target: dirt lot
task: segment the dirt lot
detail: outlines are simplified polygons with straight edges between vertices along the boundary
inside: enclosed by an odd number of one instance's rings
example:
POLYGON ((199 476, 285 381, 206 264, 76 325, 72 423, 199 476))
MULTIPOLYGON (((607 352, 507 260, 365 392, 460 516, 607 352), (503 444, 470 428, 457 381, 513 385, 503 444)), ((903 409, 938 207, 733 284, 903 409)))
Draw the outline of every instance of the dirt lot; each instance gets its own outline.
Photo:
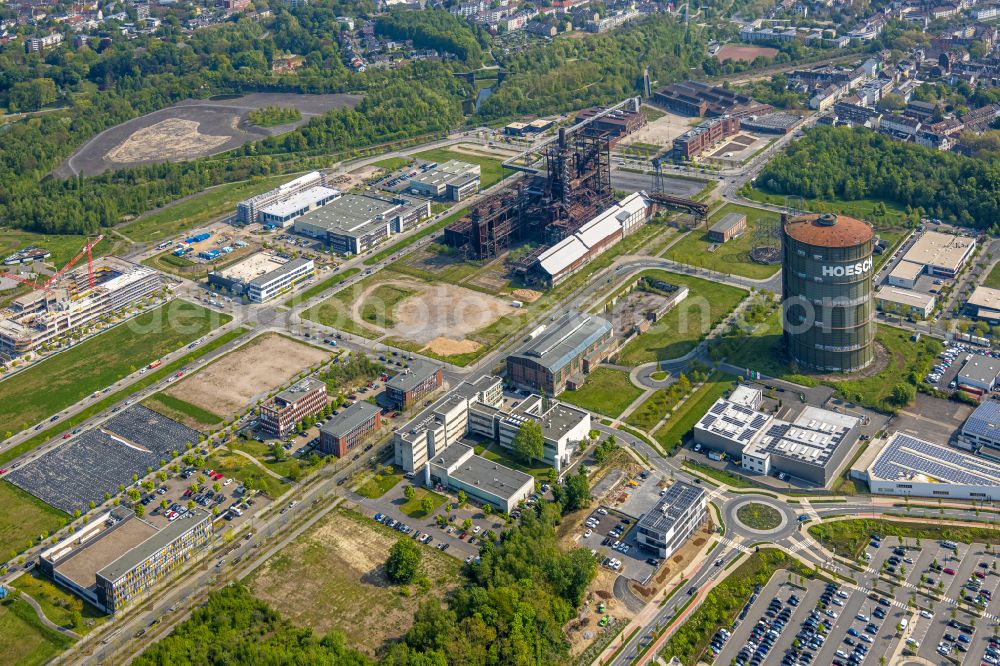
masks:
POLYGON ((636 132, 623 139, 618 148, 623 148, 627 145, 642 143, 666 147, 671 146, 674 139, 690 129, 700 119, 674 114, 658 108, 656 109, 665 115, 651 122, 636 132))
POLYGON ((60 177, 70 177, 80 174, 89 176, 96 175, 108 169, 206 156, 232 149, 256 139, 284 133, 331 109, 356 106, 361 100, 361 96, 348 94, 306 95, 283 93, 256 93, 240 97, 205 100, 185 100, 172 106, 131 120, 106 130, 86 143, 53 173, 60 177), (250 126, 246 121, 249 111, 269 105, 292 107, 300 109, 302 118, 295 123, 269 128, 250 126))
POLYGON ((456 144, 446 148, 452 151, 477 156, 505 160, 517 155, 522 151, 512 148, 498 146, 490 147, 471 144, 456 144))
POLYGON ((171 387, 165 393, 195 405, 214 414, 225 416, 233 414, 250 403, 258 396, 287 381, 304 369, 330 357, 328 352, 289 339, 276 334, 265 334, 225 356, 171 387))
POLYGON ((385 642, 401 637, 412 625, 413 615, 420 603, 432 598, 441 598, 458 584, 459 561, 431 547, 423 547, 421 569, 430 581, 430 589, 424 593, 417 584, 409 586, 409 595, 401 594, 401 588, 389 583, 384 572, 384 564, 388 551, 399 535, 370 521, 351 511, 336 509, 314 528, 301 536, 263 565, 250 582, 251 589, 294 623, 312 628, 321 635, 335 628, 346 633, 348 645, 373 655, 385 642))
POLYGON ((726 45, 721 48, 716 54, 716 58, 721 62, 728 60, 750 62, 761 56, 768 57, 772 57, 779 53, 777 49, 769 47, 726 45))

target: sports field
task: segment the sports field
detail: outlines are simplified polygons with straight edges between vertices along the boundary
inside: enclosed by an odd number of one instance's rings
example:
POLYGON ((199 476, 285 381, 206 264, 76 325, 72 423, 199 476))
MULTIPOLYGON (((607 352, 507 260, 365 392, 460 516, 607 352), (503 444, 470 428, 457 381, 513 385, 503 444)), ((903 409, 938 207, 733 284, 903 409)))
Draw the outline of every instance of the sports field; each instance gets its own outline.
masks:
POLYGON ((215 328, 228 322, 232 317, 208 310, 188 301, 174 300, 113 328, 0 382, 0 437, 9 432, 18 432, 98 391, 111 386, 120 379, 168 353, 204 335, 215 328))

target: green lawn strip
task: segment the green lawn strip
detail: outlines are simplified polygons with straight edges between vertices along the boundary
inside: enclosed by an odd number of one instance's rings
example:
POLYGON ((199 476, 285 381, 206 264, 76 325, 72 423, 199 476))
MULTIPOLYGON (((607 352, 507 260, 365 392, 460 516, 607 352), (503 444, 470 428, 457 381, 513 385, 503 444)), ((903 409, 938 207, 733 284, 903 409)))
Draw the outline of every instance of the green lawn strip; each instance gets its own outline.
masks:
POLYGON ((416 233, 412 234, 405 239, 388 247, 364 260, 365 265, 375 265, 390 256, 408 247, 423 238, 429 235, 441 230, 450 223, 461 218, 468 212, 469 208, 463 208, 436 222, 426 226, 416 233))
POLYGON ((742 477, 737 476, 726 471, 717 469, 708 465, 692 461, 685 460, 683 466, 703 475, 735 488, 748 488, 753 487, 751 483, 742 477))
POLYGON ((780 215, 772 211, 735 204, 726 204, 713 213, 708 222, 709 227, 719 221, 727 214, 735 213, 747 215, 747 229, 742 235, 721 244, 709 240, 707 229, 698 229, 687 235, 671 247, 666 256, 670 259, 689 265, 698 266, 722 273, 739 275, 754 279, 761 279, 771 277, 780 269, 780 265, 765 265, 754 262, 749 255, 756 230, 767 224, 774 224, 778 222, 780 215), (715 251, 709 251, 714 245, 715 251))
MULTIPOLYGON (((212 426, 221 422, 223 417, 212 413, 198 406, 166 393, 159 392, 144 400, 143 404, 157 411, 159 405, 167 409, 165 410, 176 412, 189 417, 202 425, 212 426)), ((169 417, 171 414, 163 414, 169 417)))
POLYGON ((295 294, 284 303, 288 306, 294 306, 304 302, 322 293, 332 287, 359 273, 361 269, 357 268, 350 268, 331 277, 315 285, 304 291, 295 294))
POLYGON ((407 166, 413 162, 413 158, 401 157, 389 157, 371 163, 371 166, 379 167, 388 171, 393 171, 407 166))
POLYGON ((274 478, 249 459, 220 447, 211 453, 206 459, 205 465, 209 468, 222 473, 226 476, 237 479, 243 485, 249 480, 255 489, 261 490, 275 500, 288 489, 287 483, 274 478))
POLYGON ((289 174, 220 185, 166 207, 151 212, 120 228, 123 234, 134 241, 141 242, 163 241, 190 229, 200 226, 235 209, 238 202, 271 189, 294 176, 289 174))
POLYGON ((18 590, 26 593, 37 602, 48 619, 59 626, 70 629, 84 636, 110 617, 94 606, 84 601, 78 596, 50 580, 41 576, 36 570, 17 578, 13 585, 18 590), (79 614, 79 622, 74 625, 74 615, 79 614))
POLYGON ((403 473, 398 471, 391 473, 386 473, 376 474, 365 482, 357 491, 359 495, 371 499, 376 499, 381 497, 398 484, 403 478, 403 473))
POLYGON ((0 456, 0 465, 17 457, 50 439, 59 432, 71 428, 118 403, 135 393, 159 381, 200 357, 246 334, 250 329, 239 328, 228 332, 194 349, 191 353, 184 357, 145 374, 142 378, 129 386, 95 403, 78 413, 62 421, 56 426, 43 431, 31 438, 3 452, 0 456))
POLYGON ((645 116, 648 122, 652 122, 660 118, 664 117, 666 113, 652 107, 643 105, 640 109, 640 112, 645 116))
POLYGON ((734 620, 757 586, 764 587, 775 573, 784 570, 809 578, 813 578, 813 572, 791 556, 779 550, 765 548, 753 553, 707 594, 701 604, 673 634, 664 645, 660 653, 663 658, 668 661, 675 656, 684 664, 694 664, 699 662, 711 638, 719 628, 730 628, 734 620))
POLYGON ((482 156, 449 150, 444 148, 439 148, 416 153, 414 156, 420 159, 434 162, 443 163, 452 159, 471 164, 477 164, 481 167, 480 182, 481 189, 486 189, 499 182, 503 177, 514 173, 514 171, 503 168, 501 159, 482 156))
POLYGON ((237 438, 227 443, 230 448, 242 451, 252 456, 267 468, 284 477, 294 479, 304 474, 309 468, 308 463, 304 460, 288 457, 275 461, 270 452, 269 446, 254 440, 237 438))
POLYGON ((722 360, 742 368, 747 368, 760 372, 764 375, 781 379, 808 387, 815 386, 819 383, 817 379, 795 372, 784 359, 784 345, 782 335, 782 308, 777 308, 765 321, 759 324, 752 335, 725 336, 717 339, 710 349, 710 357, 714 360, 722 360))
POLYGON ((0 603, 0 653, 5 663, 20 666, 40 666, 47 663, 71 645, 73 640, 44 625, 27 601, 11 597, 0 603))
POLYGON ((566 402, 591 411, 613 417, 617 417, 634 401, 643 393, 642 389, 634 386, 625 372, 608 368, 598 367, 588 375, 582 387, 572 391, 568 390, 559 395, 559 400, 566 402))
POLYGON ((634 410, 625 420, 628 424, 647 432, 657 425, 668 412, 684 397, 675 386, 657 390, 634 410))
POLYGON ((414 498, 407 501, 399 507, 404 514, 412 518, 417 519, 425 518, 434 513, 445 502, 447 498, 440 494, 421 488, 416 488, 414 498), (424 512, 422 506, 422 502, 425 497, 430 497, 433 503, 433 506, 430 512, 424 512))
MULTIPOLYGON (((44 261, 57 267, 61 268, 78 254, 88 244, 88 237, 80 235, 55 235, 39 234, 27 231, 12 229, 2 229, 0 233, 0 260, 19 249, 32 246, 44 248, 51 253, 51 257, 44 261)), ((112 250, 114 243, 106 239, 94 247, 91 254, 94 258, 108 254, 112 250)))
POLYGON ((478 446, 475 447, 475 453, 489 460, 523 472, 532 476, 538 479, 547 479, 551 467, 540 461, 534 461, 530 464, 526 464, 497 444, 491 444, 489 448, 478 446))
POLYGON ((809 533, 828 549, 839 555, 852 559, 859 558, 870 540, 870 534, 878 534, 883 538, 883 542, 891 544, 899 539, 920 539, 924 541, 949 540, 955 542, 1000 544, 1000 531, 994 526, 974 527, 901 522, 874 519, 850 519, 820 523, 809 527, 809 533))
POLYGON ((22 430, 100 390, 112 385, 119 379, 230 321, 231 317, 213 312, 187 301, 175 300, 137 316, 78 344, 0 382, 0 432, 22 430))
POLYGON ((5 559, 14 552, 18 552, 26 548, 44 533, 51 534, 65 525, 69 520, 69 515, 53 507, 6 481, 0 481, 0 507, 4 507, 0 514, 0 548, 7 546, 6 550, 0 552, 0 559, 5 559))
POLYGON ((674 447, 679 446, 692 428, 704 415, 712 404, 726 393, 733 385, 734 377, 720 372, 714 372, 705 383, 691 395, 660 429, 652 434, 666 452, 670 452, 674 447))
POLYGON ((652 325, 647 332, 637 336, 623 347, 618 356, 618 362, 624 365, 635 366, 649 362, 680 357, 695 348, 700 340, 719 322, 733 310, 746 295, 746 290, 694 277, 659 270, 643 271, 640 276, 647 276, 680 286, 687 286, 689 290, 688 296, 652 325))
POLYGON ((996 289, 1000 289, 1000 262, 998 262, 992 269, 988 275, 982 283, 983 286, 996 289))

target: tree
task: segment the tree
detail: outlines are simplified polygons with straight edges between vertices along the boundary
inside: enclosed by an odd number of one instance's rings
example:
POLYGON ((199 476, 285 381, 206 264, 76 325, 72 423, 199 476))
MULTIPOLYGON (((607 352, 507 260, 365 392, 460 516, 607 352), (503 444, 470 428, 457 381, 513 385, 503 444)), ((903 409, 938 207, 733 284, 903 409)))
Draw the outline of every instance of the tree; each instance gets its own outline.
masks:
POLYGON ((473 525, 473 523, 471 519, 467 518, 463 520, 462 526, 464 531, 468 531, 472 529, 473 525))
POLYGON ((902 407, 907 405, 915 399, 916 395, 916 389, 912 384, 901 382, 893 386, 891 400, 894 405, 902 407))
POLYGON ((416 494, 414 487, 411 485, 407 485, 404 489, 404 495, 407 501, 412 501, 416 494))
POLYGON ((434 508, 434 503, 433 498, 429 495, 425 495, 420 502, 421 510, 425 516, 429 515, 433 512, 434 508))
POLYGON ((53 103, 57 98, 57 91, 55 83, 51 78, 39 78, 32 80, 14 84, 9 95, 10 106, 19 111, 30 111, 37 110, 46 105, 53 103))
POLYGON ((483 505, 482 510, 484 514, 484 515, 488 516, 492 514, 493 512, 493 505, 487 503, 483 505))
POLYGON ((133 508, 135 515, 140 518, 144 516, 145 507, 141 504, 136 504, 133 508))
POLYGON ((412 582, 417 575, 422 555, 419 548, 410 539, 399 539, 391 548, 386 564, 386 572, 391 581, 398 584, 406 584, 412 582))
POLYGON ((464 490, 460 489, 457 494, 457 498, 459 506, 460 507, 464 506, 467 502, 467 496, 464 490))
POLYGON ((269 447, 269 452, 274 462, 282 462, 285 458, 285 452, 279 443, 273 442, 269 447))
POLYGON ((512 444, 513 451, 521 459, 526 462, 542 458, 544 454, 544 437, 541 426, 537 421, 529 420, 522 424, 514 438, 512 444))
POLYGON ((552 490, 555 502, 561 505, 563 515, 588 506, 590 502, 589 478, 581 469, 579 473, 568 476, 564 485, 554 486, 552 490))

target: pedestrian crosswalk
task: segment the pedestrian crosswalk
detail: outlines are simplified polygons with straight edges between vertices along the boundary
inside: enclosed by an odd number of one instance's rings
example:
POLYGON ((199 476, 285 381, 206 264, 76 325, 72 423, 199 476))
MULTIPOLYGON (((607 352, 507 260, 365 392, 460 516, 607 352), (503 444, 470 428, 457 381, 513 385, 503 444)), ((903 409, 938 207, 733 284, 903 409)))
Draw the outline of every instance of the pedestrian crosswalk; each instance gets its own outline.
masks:
POLYGON ((740 552, 747 553, 751 552, 751 549, 744 545, 740 542, 736 540, 732 539, 728 537, 721 537, 720 542, 724 547, 739 550, 740 552))

